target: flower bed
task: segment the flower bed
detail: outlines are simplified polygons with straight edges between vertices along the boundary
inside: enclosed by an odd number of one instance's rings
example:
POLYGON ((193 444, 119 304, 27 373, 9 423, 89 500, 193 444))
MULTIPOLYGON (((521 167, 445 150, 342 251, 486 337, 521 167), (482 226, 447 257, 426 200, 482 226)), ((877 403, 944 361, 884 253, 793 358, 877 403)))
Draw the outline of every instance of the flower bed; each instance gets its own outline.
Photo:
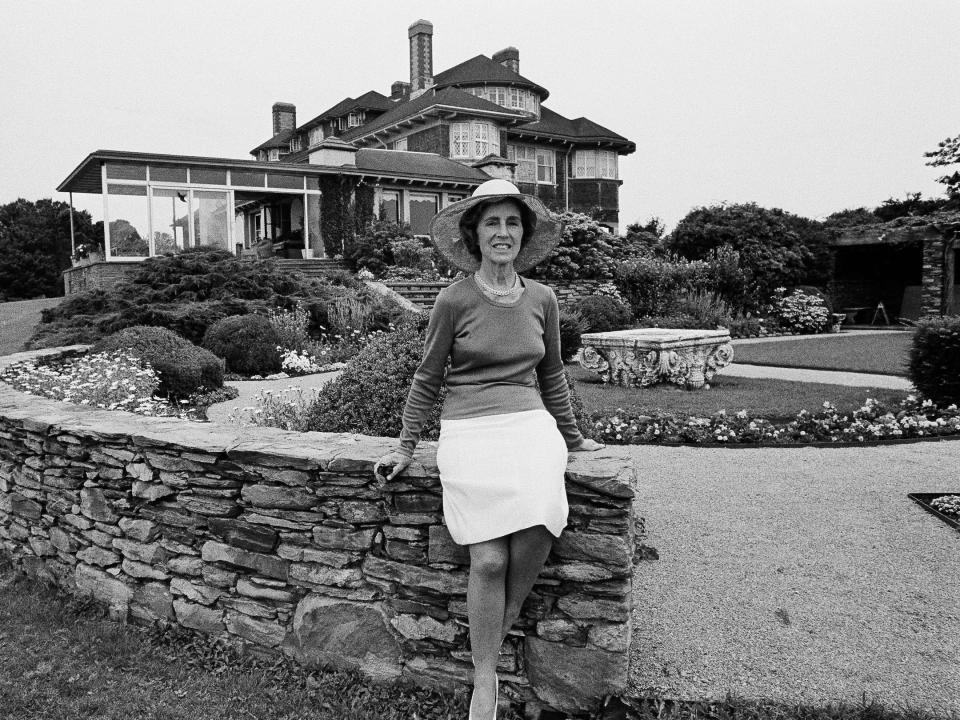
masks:
POLYGON ((802 409, 791 422, 775 423, 763 418, 753 418, 745 411, 729 414, 723 410, 708 417, 684 417, 663 413, 643 415, 619 411, 613 416, 597 414, 592 417, 596 439, 609 444, 707 444, 720 445, 761 444, 768 445, 830 443, 860 443, 898 439, 913 439, 960 435, 960 412, 956 404, 941 409, 929 400, 920 401, 916 396, 910 395, 897 406, 889 407, 869 398, 863 406, 851 414, 841 415, 831 403, 825 401, 821 410, 814 413, 802 409))
POLYGON ((117 351, 91 354, 69 355, 64 354, 12 364, 0 371, 0 380, 21 392, 64 402, 111 410, 122 410, 146 416, 178 417, 187 420, 205 420, 206 408, 212 404, 236 397, 237 389, 225 387, 209 392, 196 393, 182 399, 157 397, 155 393, 159 385, 159 374, 148 364, 128 351, 117 351))

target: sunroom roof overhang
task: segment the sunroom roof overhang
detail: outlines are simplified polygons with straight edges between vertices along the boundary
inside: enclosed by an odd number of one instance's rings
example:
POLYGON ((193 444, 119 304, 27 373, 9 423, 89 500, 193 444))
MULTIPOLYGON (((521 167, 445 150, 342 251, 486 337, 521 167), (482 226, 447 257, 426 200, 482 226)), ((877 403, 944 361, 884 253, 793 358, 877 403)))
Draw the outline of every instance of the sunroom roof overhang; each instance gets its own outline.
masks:
MULTIPOLYGON (((413 172, 393 172, 380 169, 372 170, 347 165, 335 166, 300 163, 266 162, 206 157, 103 150, 98 150, 87 156, 57 187, 58 192, 102 194, 102 163, 108 163, 149 165, 201 167, 207 169, 257 171, 300 175, 308 177, 319 177, 333 175, 355 176, 370 182, 431 186, 455 189, 468 189, 476 187, 481 182, 463 178, 452 178, 413 172)), ((252 188, 242 187, 246 191, 252 188)))

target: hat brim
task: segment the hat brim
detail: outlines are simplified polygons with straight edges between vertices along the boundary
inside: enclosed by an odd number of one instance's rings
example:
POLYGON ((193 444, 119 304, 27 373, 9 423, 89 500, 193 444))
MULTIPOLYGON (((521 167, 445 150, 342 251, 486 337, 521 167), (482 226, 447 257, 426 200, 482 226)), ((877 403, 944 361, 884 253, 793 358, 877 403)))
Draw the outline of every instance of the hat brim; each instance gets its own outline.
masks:
POLYGON ((525 237, 520 251, 514 262, 514 270, 523 271, 535 266, 547 258, 559 242, 562 228, 561 222, 553 215, 539 199, 529 195, 510 193, 512 194, 474 196, 451 204, 439 212, 431 221, 429 229, 432 243, 448 263, 466 272, 474 272, 480 269, 480 261, 470 252, 461 236, 460 223, 462 216, 478 203, 503 200, 512 200, 524 204, 537 218, 536 228, 529 238, 525 237))

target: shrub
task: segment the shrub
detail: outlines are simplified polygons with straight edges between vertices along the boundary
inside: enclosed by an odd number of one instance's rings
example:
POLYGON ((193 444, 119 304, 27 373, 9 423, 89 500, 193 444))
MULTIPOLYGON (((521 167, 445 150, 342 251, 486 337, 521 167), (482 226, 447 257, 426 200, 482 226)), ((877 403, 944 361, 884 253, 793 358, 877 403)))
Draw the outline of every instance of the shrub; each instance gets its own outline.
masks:
MULTIPOLYGON (((414 373, 421 362, 428 314, 420 313, 399 326, 396 331, 374 339, 350 362, 339 377, 324 386, 310 409, 307 422, 307 430, 329 432, 350 432, 368 435, 398 437, 402 428, 402 414, 414 373)), ((437 404, 433 409, 421 436, 425 439, 438 437, 440 407, 446 392, 442 390, 437 404)))
POLYGON ((419 238, 392 240, 390 248, 397 266, 424 271, 433 271, 433 247, 419 238))
POLYGON ((148 326, 133 326, 119 331, 101 340, 94 345, 91 352, 98 353, 127 350, 147 363, 159 373, 160 382, 157 393, 184 399, 197 392, 214 390, 223 386, 223 364, 216 356, 165 328, 148 326))
POLYGON ((237 315, 222 319, 210 326, 203 338, 203 346, 219 357, 225 359, 229 371, 246 375, 276 373, 280 368, 280 356, 277 349, 279 338, 267 317, 259 315, 237 315))
POLYGON ((563 362, 570 362, 576 354, 581 345, 581 334, 587 331, 587 324, 585 318, 576 310, 560 308, 559 319, 561 354, 563 362))
POLYGON ((628 326, 631 321, 631 313, 628 307, 609 296, 594 295, 578 299, 572 306, 584 319, 586 332, 603 332, 622 329, 628 326))
POLYGON ((960 315, 922 320, 918 325, 911 349, 908 370, 909 377, 917 389, 923 396, 939 405, 960 404, 960 315))
POLYGON ((678 298, 676 306, 679 315, 692 317, 702 328, 714 329, 721 325, 727 327, 730 320, 731 314, 729 307, 725 301, 715 293, 703 290, 693 292, 687 291, 678 298))
POLYGON ((818 252, 826 237, 818 223, 794 216, 779 209, 768 209, 750 203, 696 208, 681 220, 666 241, 667 249, 692 260, 706 259, 709 251, 727 245, 739 252, 739 261, 747 282, 748 296, 757 299, 769 297, 776 286, 784 285, 788 286, 806 281, 809 276, 820 272, 818 252))
POLYGON ((691 329, 715 329, 716 326, 709 327, 704 324, 703 320, 689 315, 676 315, 650 316, 641 317, 635 322, 635 326, 639 328, 691 329))
POLYGON ((780 287, 775 289, 772 305, 772 313, 777 320, 781 328, 791 332, 808 333, 818 333, 823 332, 828 328, 830 321, 830 315, 822 298, 816 295, 809 295, 798 289, 794 290, 787 296, 785 288, 780 287))
POLYGON ((150 258, 142 262, 135 275, 105 291, 95 291, 79 294, 44 313, 30 344, 33 348, 93 341, 124 328, 136 325, 154 325, 166 327, 195 343, 200 343, 208 327, 219 319, 233 315, 262 314, 275 307, 293 308, 297 300, 321 305, 334 297, 359 294, 355 286, 340 286, 324 279, 313 279, 278 269, 274 260, 252 262, 241 261, 226 251, 196 249, 173 255, 150 258))
POLYGON ((728 321, 726 326, 729 330, 732 338, 758 337, 765 333, 763 322, 759 318, 753 317, 736 316, 728 321))
POLYGON ((352 272, 356 272, 363 268, 367 269, 377 276, 381 276, 389 266, 395 263, 392 248, 394 243, 412 239, 409 227, 405 225, 385 220, 373 220, 365 226, 363 232, 357 235, 354 241, 344 254, 344 261, 352 272))
POLYGON ((571 212, 567 212, 558 216, 563 225, 560 241, 557 247, 545 261, 529 271, 529 275, 534 278, 549 280, 571 280, 591 278, 610 279, 614 263, 613 254, 614 237, 595 220, 586 215, 571 212))
POLYGON ((310 314, 298 302, 292 310, 286 310, 278 308, 267 313, 268 321, 276 333, 278 345, 287 350, 300 351, 309 340, 308 328, 310 320, 310 314))

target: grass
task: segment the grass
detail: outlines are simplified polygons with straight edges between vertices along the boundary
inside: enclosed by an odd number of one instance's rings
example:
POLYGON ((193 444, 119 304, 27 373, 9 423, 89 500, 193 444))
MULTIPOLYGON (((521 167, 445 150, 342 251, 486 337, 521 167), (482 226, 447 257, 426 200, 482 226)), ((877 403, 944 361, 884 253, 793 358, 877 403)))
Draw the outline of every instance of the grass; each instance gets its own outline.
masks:
POLYGON ((883 374, 905 376, 913 331, 890 331, 882 334, 866 335, 839 334, 815 338, 739 344, 735 345, 735 362, 740 363, 883 374))
POLYGON ((885 389, 726 376, 721 373, 715 376, 709 390, 689 391, 671 384, 662 384, 646 388, 628 388, 603 384, 595 373, 573 364, 566 367, 573 378, 587 413, 602 412, 612 415, 619 409, 645 414, 659 410, 681 416, 709 416, 722 409, 730 413, 745 409, 752 417, 765 418, 773 421, 793 419, 800 410, 818 410, 826 400, 832 402, 841 413, 850 412, 862 406, 867 397, 873 398, 885 404, 896 404, 909 393, 902 391, 885 389))
MULTIPOLYGON (((307 670, 285 660, 241 655, 220 643, 188 631, 122 625, 108 619, 96 605, 78 600, 12 572, 11 566, 0 560, 0 715, 6 720, 76 719, 123 720, 460 720, 467 716, 466 694, 430 691, 401 685, 385 686, 370 683, 355 673, 307 670)), ((898 720, 960 720, 960 716, 905 709, 889 709, 874 703, 811 706, 731 698, 718 702, 679 701, 651 696, 639 698, 612 699, 594 720, 898 720)), ((516 712, 500 710, 499 720, 519 720, 516 712)), ((564 720, 561 713, 544 713, 541 720, 564 720)))
POLYGON ((8 355, 21 351, 27 341, 32 335, 36 325, 40 322, 41 310, 57 305, 64 299, 60 297, 34 300, 0 303, 0 356, 8 355))
MULTIPOLYGON (((10 567, 0 565, 0 710, 3 720, 77 719, 134 720, 145 718, 157 720, 372 720, 458 720, 467 714, 465 693, 437 692, 400 685, 378 686, 350 672, 309 671, 282 658, 259 659, 250 654, 242 656, 230 648, 187 631, 125 626, 107 619, 96 606, 76 600, 10 572, 10 567)), ((516 720, 517 716, 501 712, 501 716, 516 720)))

